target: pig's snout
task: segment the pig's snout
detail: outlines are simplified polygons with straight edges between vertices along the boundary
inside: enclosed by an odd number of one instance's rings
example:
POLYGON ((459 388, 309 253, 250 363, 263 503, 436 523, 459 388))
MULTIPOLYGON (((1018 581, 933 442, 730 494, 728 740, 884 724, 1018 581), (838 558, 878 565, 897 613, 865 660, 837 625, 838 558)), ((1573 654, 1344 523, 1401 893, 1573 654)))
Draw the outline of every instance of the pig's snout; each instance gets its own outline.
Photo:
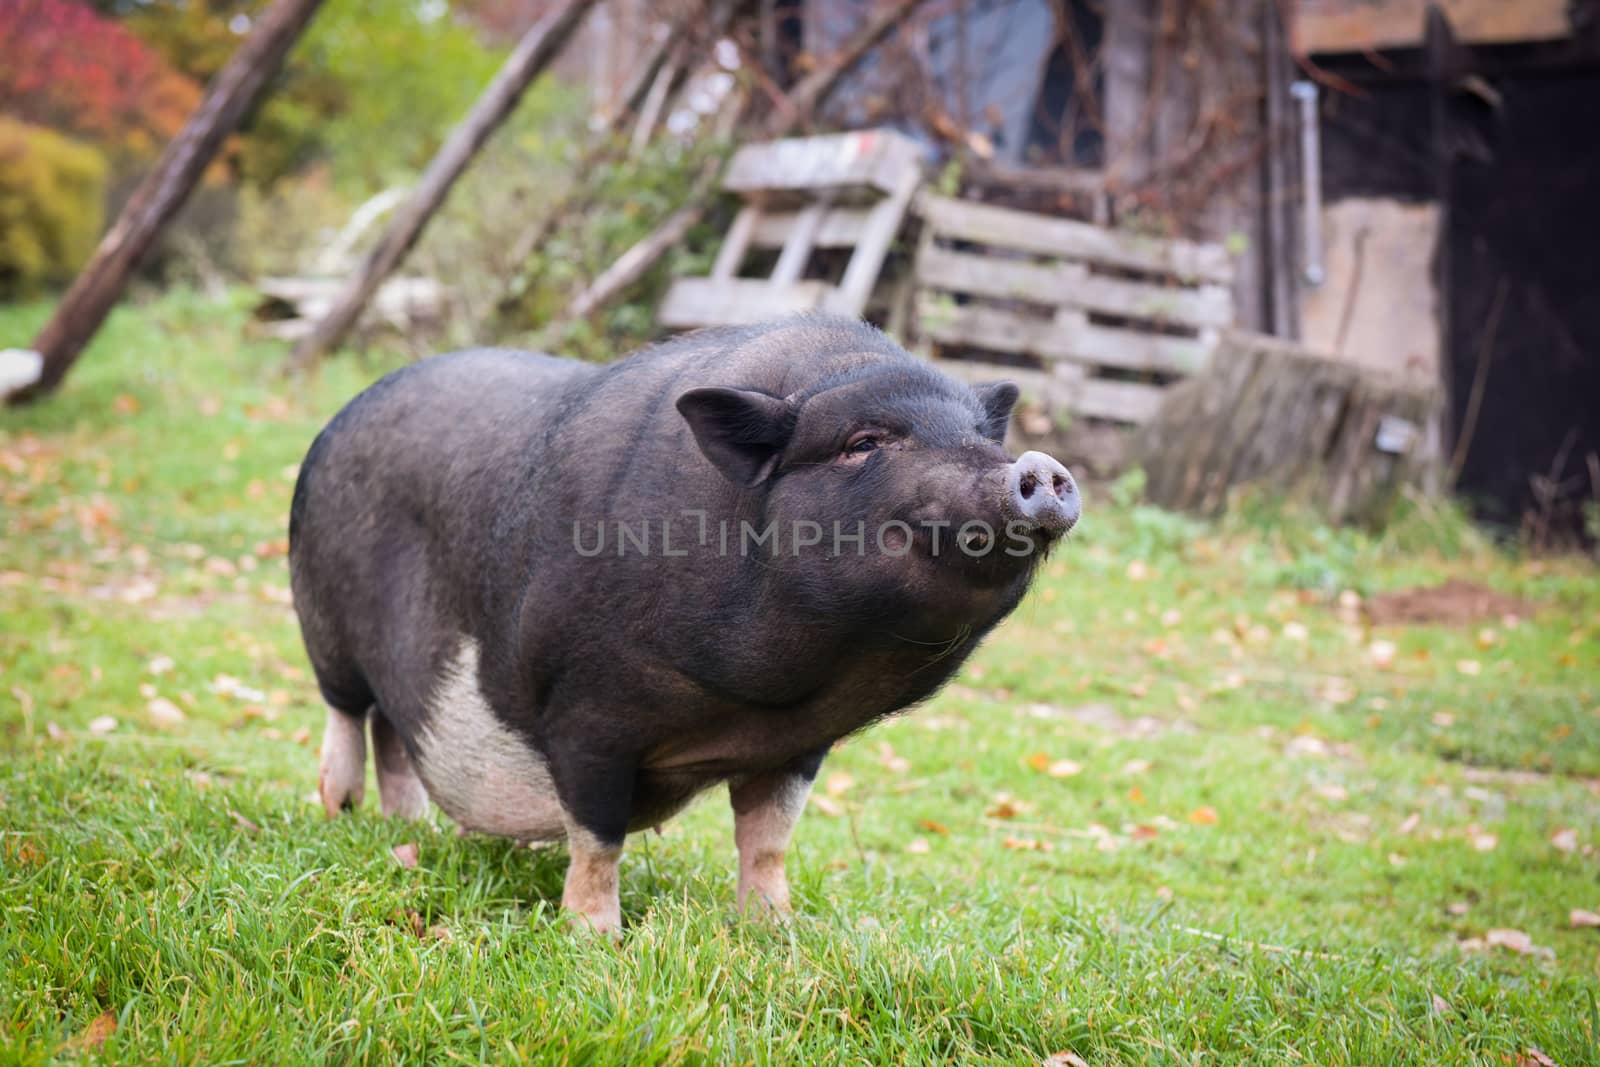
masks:
POLYGON ((1036 451, 1028 451, 1008 467, 1005 506, 1010 518, 1030 524, 1037 530, 1051 536, 1059 536, 1071 530, 1080 517, 1081 505, 1076 483, 1068 469, 1049 455, 1036 451))

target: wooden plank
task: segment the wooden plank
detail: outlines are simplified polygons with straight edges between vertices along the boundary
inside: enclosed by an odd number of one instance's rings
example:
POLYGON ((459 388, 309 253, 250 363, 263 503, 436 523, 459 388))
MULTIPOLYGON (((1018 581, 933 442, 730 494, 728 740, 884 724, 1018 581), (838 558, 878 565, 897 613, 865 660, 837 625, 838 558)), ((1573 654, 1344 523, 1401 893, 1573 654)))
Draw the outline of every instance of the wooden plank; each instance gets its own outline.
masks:
POLYGON ((1127 423, 1142 424, 1152 418, 1159 409, 1165 392, 1162 387, 1145 383, 1086 378, 1069 401, 1069 409, 1079 415, 1127 423))
POLYGON ((756 205, 746 204, 735 218, 719 250, 710 275, 711 279, 724 280, 735 277, 752 242, 753 235, 762 220, 761 210, 756 205))
POLYGON ((1430 2, 1438 4, 1451 25, 1455 37, 1464 43, 1502 44, 1565 38, 1573 32, 1568 17, 1568 0, 1337 0, 1303 0, 1291 8, 1291 46, 1297 54, 1361 51, 1419 46, 1423 41, 1426 12, 1430 2))
POLYGON ((703 278, 685 278, 674 281, 662 303, 658 315, 660 324, 674 328, 690 328, 712 325, 733 325, 750 323, 777 316, 819 307, 834 288, 821 281, 801 281, 787 286, 776 286, 764 279, 735 278, 726 280, 703 278))
POLYGON ((1205 364, 1208 354, 1206 347, 1199 339, 1183 339, 1098 326, 1082 321, 1059 322, 979 304, 955 305, 925 292, 919 295, 916 311, 919 331, 934 341, 1037 356, 1130 370, 1187 375, 1205 364))
POLYGON ((973 384, 1010 380, 1017 384, 1025 396, 1050 408, 1064 409, 1076 415, 1126 423, 1142 423, 1154 416, 1162 401, 1164 390, 1160 387, 1143 383, 1117 381, 1070 374, 1059 374, 986 362, 955 359, 936 359, 932 362, 941 371, 973 384))
MULTIPOLYGON (((871 208, 834 206, 825 211, 820 221, 814 240, 814 247, 822 249, 830 249, 854 247, 870 216, 871 208)), ((798 216, 794 211, 763 211, 760 215, 750 238, 751 246, 757 248, 782 248, 798 216)))
POLYGON ((899 188, 907 172, 921 173, 921 148, 909 138, 890 130, 876 129, 833 135, 778 140, 747 145, 739 149, 730 161, 722 185, 729 191, 749 193, 806 192, 864 186, 890 195, 899 188))
POLYGON ((1233 315, 1231 292, 1218 284, 1191 289, 1092 275, 1083 263, 1067 262, 1037 263, 972 252, 954 251, 933 245, 918 254, 915 269, 918 280, 924 286, 1003 299, 1021 299, 1047 304, 1077 307, 1087 311, 1197 328, 1231 326, 1233 315))
POLYGON ((895 236, 900 228, 907 210, 921 182, 920 167, 915 167, 901 173, 889 196, 878 203, 871 211, 835 294, 831 294, 824 305, 832 311, 859 317, 864 311, 895 236))
POLYGON ((1045 255, 1084 260, 1122 268, 1224 284, 1230 284, 1234 268, 1225 249, 1219 245, 1148 237, 1100 227, 1091 224, 948 198, 923 191, 917 207, 924 218, 940 235, 1045 255))
POLYGON ((815 233, 819 227, 826 205, 819 201, 809 204, 800 211, 771 273, 770 283, 777 286, 787 286, 799 280, 812 253, 815 233))

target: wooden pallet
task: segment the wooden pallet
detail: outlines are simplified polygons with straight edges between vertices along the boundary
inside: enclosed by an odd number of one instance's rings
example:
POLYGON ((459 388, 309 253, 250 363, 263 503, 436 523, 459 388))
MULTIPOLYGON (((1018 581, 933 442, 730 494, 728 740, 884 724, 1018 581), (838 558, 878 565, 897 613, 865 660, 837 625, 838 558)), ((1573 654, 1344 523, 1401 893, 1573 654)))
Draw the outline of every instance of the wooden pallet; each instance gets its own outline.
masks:
POLYGON ((914 141, 891 131, 873 130, 837 135, 793 139, 745 146, 731 160, 722 185, 745 201, 722 243, 709 277, 676 279, 658 310, 658 322, 672 328, 743 324, 801 310, 822 309, 859 317, 865 311, 891 243, 921 181, 921 151, 914 141), (838 284, 810 275, 815 252, 853 249, 838 284), (779 251, 768 275, 753 278, 742 273, 751 251, 779 251))
POLYGON ((1204 366, 1222 328, 1232 324, 1231 263, 1222 246, 1148 237, 1096 225, 950 198, 923 191, 917 202, 924 226, 914 268, 914 329, 920 346, 946 370, 970 378, 1010 377, 1046 406, 1119 423, 1142 423, 1156 412, 1165 385, 1204 366))

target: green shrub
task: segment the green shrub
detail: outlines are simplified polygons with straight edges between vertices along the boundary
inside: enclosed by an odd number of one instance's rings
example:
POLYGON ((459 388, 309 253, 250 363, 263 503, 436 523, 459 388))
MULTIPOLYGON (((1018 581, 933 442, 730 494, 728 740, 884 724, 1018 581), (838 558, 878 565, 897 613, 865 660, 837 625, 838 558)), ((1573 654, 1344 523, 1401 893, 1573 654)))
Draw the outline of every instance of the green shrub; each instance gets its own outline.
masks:
POLYGON ((98 151, 49 130, 0 117, 0 299, 34 294, 41 287, 68 282, 94 249, 103 221, 106 166, 98 151))

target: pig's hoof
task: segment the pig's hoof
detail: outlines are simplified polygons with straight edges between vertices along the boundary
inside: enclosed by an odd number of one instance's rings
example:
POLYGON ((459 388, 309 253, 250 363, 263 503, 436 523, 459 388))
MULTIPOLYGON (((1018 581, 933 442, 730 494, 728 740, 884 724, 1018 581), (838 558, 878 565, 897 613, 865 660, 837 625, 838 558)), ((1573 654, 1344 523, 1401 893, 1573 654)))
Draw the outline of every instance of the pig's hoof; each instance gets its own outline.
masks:
POLYGON ((566 922, 570 930, 577 935, 599 937, 618 943, 622 940, 622 926, 620 912, 600 913, 593 914, 568 909, 564 911, 566 922))
POLYGON ((329 708, 322 746, 318 787, 323 806, 329 818, 337 816, 341 810, 358 808, 364 798, 366 747, 361 718, 329 708))
POLYGON ((793 912, 787 884, 765 887, 742 887, 738 895, 739 910, 742 916, 750 920, 786 922, 792 918, 793 912))

